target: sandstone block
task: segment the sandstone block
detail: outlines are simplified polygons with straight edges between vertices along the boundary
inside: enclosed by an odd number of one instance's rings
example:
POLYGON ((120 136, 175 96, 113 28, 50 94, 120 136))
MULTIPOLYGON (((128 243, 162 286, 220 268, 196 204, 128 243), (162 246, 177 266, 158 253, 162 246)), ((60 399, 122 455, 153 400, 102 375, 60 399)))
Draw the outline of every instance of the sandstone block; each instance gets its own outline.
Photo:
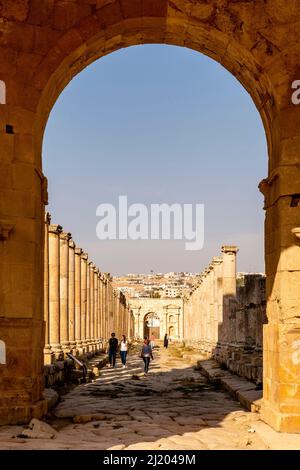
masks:
POLYGON ((24 429, 21 434, 23 436, 28 438, 41 439, 52 439, 56 438, 57 434, 57 433, 51 426, 44 422, 34 418, 30 421, 28 429, 24 429))

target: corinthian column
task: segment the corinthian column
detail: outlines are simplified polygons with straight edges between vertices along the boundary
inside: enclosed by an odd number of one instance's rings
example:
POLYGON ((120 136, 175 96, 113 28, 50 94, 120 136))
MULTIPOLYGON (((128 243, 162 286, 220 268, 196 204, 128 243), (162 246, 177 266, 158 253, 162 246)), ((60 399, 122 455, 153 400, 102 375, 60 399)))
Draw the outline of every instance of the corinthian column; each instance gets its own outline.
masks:
POLYGON ((70 233, 61 232, 60 235, 60 340, 63 351, 69 351, 70 347, 69 335, 68 326, 68 301, 69 293, 68 289, 69 279, 69 241, 71 237, 70 233))
POLYGON ((74 354, 76 352, 75 329, 75 244, 73 240, 69 240, 69 280, 68 287, 69 293, 68 300, 68 320, 69 334, 70 348, 74 354))
POLYGON ((82 352, 81 329, 81 260, 82 248, 75 248, 75 335, 76 347, 80 354, 82 352))
POLYGON ((95 340, 94 331, 94 265, 91 261, 89 264, 90 290, 90 346, 92 352, 94 349, 94 338, 95 340))
POLYGON ((98 316, 98 332, 99 348, 103 349, 102 348, 102 343, 103 343, 101 338, 102 334, 101 335, 102 323, 102 292, 101 288, 102 288, 101 274, 102 273, 98 272, 98 316))
POLYGON ((44 310, 45 332, 44 362, 46 364, 51 364, 55 355, 51 351, 50 345, 49 324, 49 232, 48 234, 49 226, 51 221, 51 217, 49 213, 45 213, 45 221, 44 244, 44 310))
POLYGON ((95 350, 97 350, 99 345, 98 328, 99 318, 98 299, 98 270, 95 266, 94 271, 94 335, 95 343, 94 341, 95 346, 95 350))
POLYGON ((221 339, 220 335, 223 321, 223 306, 222 283, 222 277, 223 267, 222 269, 223 257, 214 257, 213 259, 215 276, 214 277, 214 309, 215 313, 214 318, 214 340, 215 346, 214 357, 218 358, 220 351, 221 339))
POLYGON ((87 351, 91 351, 91 328, 90 309, 91 309, 90 304, 90 272, 89 263, 87 260, 87 295, 86 317, 86 337, 87 351))
POLYGON ((236 297, 236 255, 239 249, 235 246, 222 246, 223 260, 222 268, 223 272, 223 313, 222 336, 222 356, 227 357, 230 352, 230 347, 232 328, 232 320, 230 320, 231 308, 232 299, 236 297))
POLYGON ((104 343, 104 335, 105 337, 104 330, 104 294, 103 289, 104 291, 103 279, 103 275, 101 272, 99 280, 100 284, 99 283, 100 289, 100 320, 101 318, 100 325, 100 336, 102 339, 102 343, 104 343))
POLYGON ((50 225, 48 230, 49 234, 49 338, 51 349, 57 358, 61 357, 62 351, 60 340, 60 241, 59 236, 62 231, 62 227, 58 225, 50 225))
POLYGON ((223 260, 223 296, 236 296, 236 257, 238 250, 237 246, 222 246, 223 260))
POLYGON ((103 304, 104 306, 104 310, 105 328, 105 340, 108 340, 109 336, 108 314, 108 299, 107 280, 106 275, 104 275, 104 280, 103 278, 104 286, 103 292, 104 298, 103 304))
POLYGON ((86 253, 82 253, 81 258, 81 338, 82 342, 83 352, 86 352, 87 348, 86 335, 86 323, 87 301, 87 262, 88 256, 86 253))

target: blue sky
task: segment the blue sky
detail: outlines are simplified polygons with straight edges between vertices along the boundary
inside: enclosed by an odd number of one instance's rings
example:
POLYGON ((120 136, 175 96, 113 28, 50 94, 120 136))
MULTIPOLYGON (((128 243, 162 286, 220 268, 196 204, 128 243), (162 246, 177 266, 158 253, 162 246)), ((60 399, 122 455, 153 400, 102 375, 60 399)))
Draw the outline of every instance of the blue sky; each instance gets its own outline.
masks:
POLYGON ((49 180, 49 208, 53 223, 58 223, 71 232, 76 243, 84 249, 102 270, 116 274, 131 272, 201 271, 214 255, 218 255, 223 243, 239 245, 238 266, 239 271, 264 271, 263 248, 263 199, 257 188, 258 182, 267 175, 267 146, 262 122, 251 98, 236 79, 220 65, 207 57, 189 49, 160 45, 144 45, 120 50, 98 60, 73 79, 60 96, 52 111, 46 128, 43 149, 44 172, 49 180), (185 251, 183 241, 128 241, 124 240, 101 241, 96 238, 96 208, 101 202, 116 204, 119 195, 128 195, 128 203, 203 203, 205 207, 205 241, 202 251, 185 251))

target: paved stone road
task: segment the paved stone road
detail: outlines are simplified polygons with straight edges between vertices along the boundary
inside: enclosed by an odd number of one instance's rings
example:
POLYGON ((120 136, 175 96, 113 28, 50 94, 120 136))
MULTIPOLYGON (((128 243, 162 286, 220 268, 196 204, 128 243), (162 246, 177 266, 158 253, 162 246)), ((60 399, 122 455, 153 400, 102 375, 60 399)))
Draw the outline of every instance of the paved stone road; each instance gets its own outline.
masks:
POLYGON ((172 347, 167 351, 155 352, 155 358, 148 376, 142 374, 142 362, 136 353, 130 355, 127 369, 122 369, 119 362, 116 369, 107 368, 101 372, 101 376, 93 383, 78 386, 64 397, 54 410, 55 415, 49 423, 58 431, 55 439, 26 439, 18 437, 23 428, 19 426, 7 426, 0 428, 0 449, 158 449, 162 450, 179 449, 265 449, 266 447, 252 427, 259 420, 257 415, 246 411, 225 392, 214 388, 193 367, 199 357, 191 353, 185 353, 184 358, 178 349, 172 347))

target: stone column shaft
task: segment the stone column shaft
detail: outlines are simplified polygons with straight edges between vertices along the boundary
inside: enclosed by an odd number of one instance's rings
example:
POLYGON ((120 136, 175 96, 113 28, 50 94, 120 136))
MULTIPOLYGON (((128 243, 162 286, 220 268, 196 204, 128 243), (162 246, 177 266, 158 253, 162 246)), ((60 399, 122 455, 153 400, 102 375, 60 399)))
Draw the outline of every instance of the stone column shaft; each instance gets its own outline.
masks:
POLYGON ((236 255, 239 249, 235 246, 222 246, 223 260, 222 268, 223 272, 223 316, 222 335, 222 339, 223 347, 228 349, 231 337, 230 310, 230 302, 236 295, 236 255))
POLYGON ((91 327, 90 308, 90 275, 89 262, 87 262, 87 300, 86 319, 86 335, 88 347, 88 349, 90 349, 91 335, 91 327))
POLYGON ((93 347, 93 343, 95 338, 94 329, 94 267, 93 263, 89 263, 90 279, 90 330, 91 348, 94 349, 93 347))
POLYGON ((223 260, 223 296, 236 296, 236 256, 239 249, 235 246, 222 246, 223 260))
POLYGON ((177 335, 179 341, 181 333, 180 329, 181 331, 180 324, 180 307, 178 308, 177 319, 177 335))
POLYGON ((75 245, 74 241, 70 240, 69 243, 69 275, 68 292, 69 290, 68 299, 68 321, 69 335, 70 347, 74 353, 76 348, 75 335, 75 245))
POLYGON ((87 340, 86 331, 86 327, 87 305, 87 262, 88 256, 86 253, 82 253, 81 258, 81 338, 85 351, 87 347, 86 338, 87 340))
POLYGON ((104 303, 104 290, 103 277, 101 274, 100 279, 100 296, 101 314, 100 335, 103 340, 105 336, 105 332, 104 330, 105 326, 105 322, 104 303))
POLYGON ((68 289, 69 279, 69 241, 72 234, 64 232, 60 234, 60 339, 61 345, 63 350, 69 350, 70 344, 69 339, 68 316, 68 299, 69 293, 68 289))
POLYGON ((98 315, 99 314, 98 307, 98 271, 95 267, 94 272, 94 331, 95 347, 97 350, 98 338, 98 320, 99 322, 98 315))
POLYGON ((52 363, 53 358, 53 354, 51 351, 50 344, 49 321, 49 235, 48 231, 51 220, 50 214, 46 212, 45 217, 45 221, 44 244, 44 310, 45 332, 45 336, 44 359, 44 363, 47 364, 52 363))
POLYGON ((51 348, 58 358, 62 352, 60 341, 60 242, 59 237, 62 230, 62 227, 58 225, 50 225, 49 228, 49 336, 51 348))
POLYGON ((102 339, 101 338, 101 328, 102 320, 101 315, 102 317, 101 300, 101 277, 99 271, 98 273, 97 279, 98 287, 98 336, 98 340, 102 339))
POLYGON ((76 346, 80 353, 82 348, 81 333, 81 262, 82 248, 75 248, 75 334, 76 346))

